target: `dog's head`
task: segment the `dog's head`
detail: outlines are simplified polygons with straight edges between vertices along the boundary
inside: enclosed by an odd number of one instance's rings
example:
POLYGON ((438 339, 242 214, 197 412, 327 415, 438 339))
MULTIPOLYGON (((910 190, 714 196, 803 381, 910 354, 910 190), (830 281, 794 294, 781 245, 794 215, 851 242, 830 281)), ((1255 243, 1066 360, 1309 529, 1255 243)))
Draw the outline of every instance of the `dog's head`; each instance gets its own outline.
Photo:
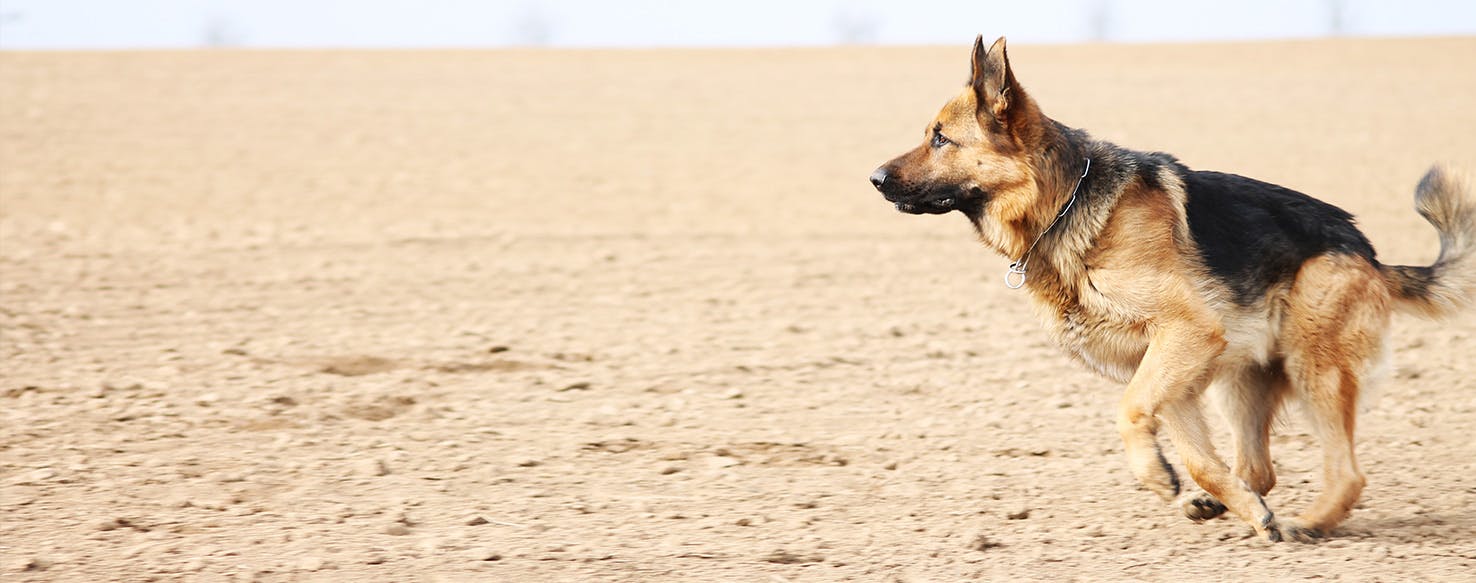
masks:
POLYGON ((1041 148, 1042 134, 1048 122, 1016 81, 1007 56, 1004 37, 999 39, 986 51, 980 36, 973 45, 970 82, 926 125, 922 144, 879 167, 871 176, 871 183, 902 212, 913 214, 941 214, 956 210, 965 213, 978 226, 987 212, 993 220, 1005 224, 1015 223, 1034 207, 1039 194, 1031 164, 1033 155, 1041 148))

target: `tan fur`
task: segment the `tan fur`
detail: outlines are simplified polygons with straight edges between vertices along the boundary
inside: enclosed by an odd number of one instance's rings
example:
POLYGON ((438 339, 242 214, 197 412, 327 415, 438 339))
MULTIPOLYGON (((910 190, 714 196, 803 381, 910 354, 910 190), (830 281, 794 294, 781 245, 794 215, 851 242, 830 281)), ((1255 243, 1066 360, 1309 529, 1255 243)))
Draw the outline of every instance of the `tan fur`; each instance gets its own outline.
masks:
MULTIPOLYGON (((1204 519, 1227 509, 1270 539, 1320 537, 1345 518, 1366 483, 1354 456, 1353 439, 1360 391, 1385 364, 1390 313, 1397 307, 1439 315, 1468 302, 1476 287, 1476 208, 1453 177, 1436 169, 1420 185, 1417 206, 1442 234, 1442 259, 1430 268, 1380 266, 1363 257, 1332 253, 1307 258, 1293 278, 1265 291, 1264 300, 1253 306, 1236 305, 1227 286, 1209 275, 1187 224, 1185 187, 1178 175, 1165 169, 1151 180, 1134 176, 1108 193, 1099 193, 1096 207, 1076 209, 1072 220, 1030 252, 1027 289, 1051 336, 1071 355, 1107 377, 1126 383, 1117 422, 1132 473, 1150 490, 1180 506, 1191 518, 1204 519), (1287 398, 1300 400, 1324 451, 1323 489, 1311 506, 1295 519, 1277 520, 1262 498, 1277 482, 1268 447, 1273 418, 1287 398), (1233 467, 1222 461, 1211 442, 1200 402, 1207 393, 1215 394, 1231 427, 1235 456, 1233 467), (1176 448, 1190 476, 1210 497, 1185 492, 1159 450, 1157 435, 1161 428, 1176 448)), ((929 140, 940 131, 951 141, 946 149, 926 142, 883 166, 883 178, 988 192, 988 212, 973 218, 982 242, 1008 258, 1019 259, 1062 211, 1083 168, 1080 158, 1057 155, 1064 142, 1011 72, 1002 38, 985 52, 980 38, 975 44, 970 82, 928 125, 929 140)))

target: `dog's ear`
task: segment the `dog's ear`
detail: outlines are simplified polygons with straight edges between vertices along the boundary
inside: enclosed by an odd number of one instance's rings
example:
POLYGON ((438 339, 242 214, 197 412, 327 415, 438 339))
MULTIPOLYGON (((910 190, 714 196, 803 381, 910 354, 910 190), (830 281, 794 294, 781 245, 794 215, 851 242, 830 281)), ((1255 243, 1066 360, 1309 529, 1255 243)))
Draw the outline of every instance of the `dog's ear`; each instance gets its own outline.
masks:
POLYGON ((985 114, 1008 125, 1008 119, 1013 105, 1018 101, 1019 93, 1008 59, 1006 48, 1006 39, 1000 36, 986 52, 983 43, 983 36, 978 35, 974 44, 972 54, 972 71, 970 83, 974 91, 980 114, 985 114))

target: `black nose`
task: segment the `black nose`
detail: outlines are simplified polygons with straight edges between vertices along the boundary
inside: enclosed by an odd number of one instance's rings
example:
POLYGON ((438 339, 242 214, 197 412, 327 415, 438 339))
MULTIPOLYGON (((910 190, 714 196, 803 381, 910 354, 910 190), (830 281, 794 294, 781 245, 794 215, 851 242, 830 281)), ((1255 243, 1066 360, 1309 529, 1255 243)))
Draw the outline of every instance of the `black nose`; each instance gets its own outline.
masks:
POLYGON ((888 176, 888 174, 885 168, 879 168, 871 174, 870 181, 874 187, 880 190, 886 181, 888 176))

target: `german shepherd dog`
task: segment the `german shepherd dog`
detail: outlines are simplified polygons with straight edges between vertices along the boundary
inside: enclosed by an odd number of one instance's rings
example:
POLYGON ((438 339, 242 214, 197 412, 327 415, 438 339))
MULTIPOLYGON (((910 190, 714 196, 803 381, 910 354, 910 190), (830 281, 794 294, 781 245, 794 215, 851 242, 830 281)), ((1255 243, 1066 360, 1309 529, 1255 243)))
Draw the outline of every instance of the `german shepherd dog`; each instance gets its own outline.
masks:
POLYGON ((1387 367, 1389 322, 1395 309, 1438 318, 1466 306, 1476 294, 1476 205, 1455 177, 1437 167, 1424 176, 1415 193, 1416 209, 1438 230, 1442 248, 1435 264, 1421 267, 1383 265, 1349 213, 1297 191, 1233 174, 1191 170, 1166 153, 1134 151, 1105 142, 1046 117, 1015 78, 1001 37, 986 51, 980 36, 973 45, 971 79, 926 127, 924 143, 877 168, 869 180, 900 211, 911 214, 962 213, 971 221, 983 243, 1014 261, 1006 275, 1007 286, 1027 288, 1052 337, 1073 357, 1108 378, 1127 384, 1116 420, 1132 472, 1140 482, 1198 522, 1231 511, 1268 540, 1310 540, 1324 536, 1347 516, 1366 483, 1352 448, 1359 393, 1387 367), (1276 482, 1267 444, 1273 418, 1288 398, 1299 400, 1323 449, 1323 489, 1309 508, 1296 518, 1276 518, 1262 498, 1276 482), (1231 468, 1215 453, 1199 400, 1207 392, 1216 397, 1231 428, 1236 456, 1231 468), (1203 493, 1186 492, 1155 440, 1162 427, 1203 493))

